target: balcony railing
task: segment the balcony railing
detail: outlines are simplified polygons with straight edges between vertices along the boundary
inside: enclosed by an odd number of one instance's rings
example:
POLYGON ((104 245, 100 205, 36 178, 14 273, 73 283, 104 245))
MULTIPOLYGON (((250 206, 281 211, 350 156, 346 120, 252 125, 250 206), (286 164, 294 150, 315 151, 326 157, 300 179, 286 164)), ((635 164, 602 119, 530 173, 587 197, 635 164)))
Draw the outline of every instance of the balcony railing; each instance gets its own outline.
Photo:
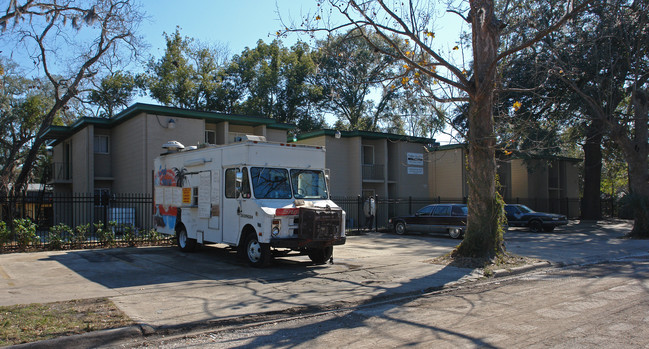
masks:
POLYGON ((64 162, 55 162, 51 164, 51 180, 56 181, 66 181, 72 179, 72 175, 70 169, 70 163, 64 162))
POLYGON ((384 165, 380 164, 362 164, 362 176, 363 180, 385 180, 384 171, 384 165))

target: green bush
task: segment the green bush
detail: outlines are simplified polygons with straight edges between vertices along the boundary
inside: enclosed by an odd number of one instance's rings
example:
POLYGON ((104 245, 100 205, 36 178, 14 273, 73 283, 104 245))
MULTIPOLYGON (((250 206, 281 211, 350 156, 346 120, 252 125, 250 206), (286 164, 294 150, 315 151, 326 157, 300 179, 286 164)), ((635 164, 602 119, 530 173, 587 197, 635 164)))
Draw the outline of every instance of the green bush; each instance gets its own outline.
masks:
POLYGON ((0 221, 0 248, 3 248, 5 244, 9 242, 10 240, 10 231, 7 229, 6 224, 4 221, 0 221))
POLYGON ((75 247, 79 248, 83 247, 84 243, 86 242, 88 233, 90 229, 90 224, 88 223, 89 224, 81 225, 77 226, 74 230, 72 238, 72 243, 75 247))
POLYGON ((109 222, 107 226, 102 222, 94 224, 95 229, 99 242, 104 246, 111 246, 115 244, 114 222, 109 222))
POLYGON ((63 249, 63 245, 67 242, 61 236, 55 233, 51 232, 50 232, 48 236, 48 249, 53 250, 59 250, 63 249))
POLYGON ((39 240, 36 234, 36 230, 37 226, 31 220, 27 219, 14 219, 14 231, 16 238, 16 242, 20 250, 23 251, 27 249, 27 247, 33 244, 39 240))
POLYGON ((48 249, 55 250, 62 249, 64 244, 67 244, 69 238, 72 234, 72 229, 65 224, 59 222, 59 224, 50 228, 50 232, 48 238, 48 249))
POLYGON ((123 241, 127 243, 129 247, 130 246, 136 246, 137 238, 137 231, 130 225, 123 225, 122 227, 123 231, 123 235, 122 237, 123 241))

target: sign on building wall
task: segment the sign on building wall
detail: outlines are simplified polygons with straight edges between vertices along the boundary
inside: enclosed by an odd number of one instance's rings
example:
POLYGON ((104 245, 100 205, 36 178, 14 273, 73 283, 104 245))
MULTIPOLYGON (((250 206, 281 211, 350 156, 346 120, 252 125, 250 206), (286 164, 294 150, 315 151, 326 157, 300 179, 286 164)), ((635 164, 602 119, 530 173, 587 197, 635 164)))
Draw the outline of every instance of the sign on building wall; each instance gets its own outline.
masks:
POLYGON ((407 155, 407 165, 423 166, 423 153, 414 153, 408 152, 407 155))
POLYGON ((424 174, 424 170, 423 167, 414 167, 410 166, 408 167, 407 168, 407 172, 410 176, 410 174, 415 175, 422 175, 424 174))

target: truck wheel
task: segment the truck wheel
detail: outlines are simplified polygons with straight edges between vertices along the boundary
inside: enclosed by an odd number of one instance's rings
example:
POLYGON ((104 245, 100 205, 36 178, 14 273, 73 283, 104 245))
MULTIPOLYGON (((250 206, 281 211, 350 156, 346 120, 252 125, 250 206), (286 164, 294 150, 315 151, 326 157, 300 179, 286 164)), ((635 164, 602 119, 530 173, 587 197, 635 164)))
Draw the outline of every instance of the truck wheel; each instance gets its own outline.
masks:
POLYGON ((537 220, 536 220, 529 222, 529 230, 532 232, 537 233, 541 232, 543 227, 541 222, 537 220))
POLYGON ((247 236, 245 247, 245 255, 247 258, 250 265, 254 267, 262 267, 266 266, 270 263, 271 255, 270 246, 266 244, 259 243, 256 233, 250 232, 247 236))
POLYGON ((191 252, 195 250, 196 246, 196 240, 188 237, 185 227, 181 227, 177 232, 177 244, 181 251, 187 252, 191 252))
POLYGON ((322 248, 313 248, 309 249, 307 253, 310 259, 317 265, 325 264, 333 255, 333 246, 329 246, 322 248))

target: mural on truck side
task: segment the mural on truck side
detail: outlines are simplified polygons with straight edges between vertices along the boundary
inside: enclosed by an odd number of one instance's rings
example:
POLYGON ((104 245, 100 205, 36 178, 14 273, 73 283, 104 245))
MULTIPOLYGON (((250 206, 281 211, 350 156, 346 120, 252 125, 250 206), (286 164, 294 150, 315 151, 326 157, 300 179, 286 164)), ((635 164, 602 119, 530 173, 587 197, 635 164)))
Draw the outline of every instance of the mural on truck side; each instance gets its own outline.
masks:
MULTIPOLYGON (((184 183, 188 171, 184 168, 180 170, 174 167, 173 169, 161 168, 155 173, 154 186, 171 187, 182 187, 184 183)), ((154 225, 161 228, 168 227, 173 228, 180 217, 181 212, 181 208, 169 205, 155 204, 154 221, 154 225)))

